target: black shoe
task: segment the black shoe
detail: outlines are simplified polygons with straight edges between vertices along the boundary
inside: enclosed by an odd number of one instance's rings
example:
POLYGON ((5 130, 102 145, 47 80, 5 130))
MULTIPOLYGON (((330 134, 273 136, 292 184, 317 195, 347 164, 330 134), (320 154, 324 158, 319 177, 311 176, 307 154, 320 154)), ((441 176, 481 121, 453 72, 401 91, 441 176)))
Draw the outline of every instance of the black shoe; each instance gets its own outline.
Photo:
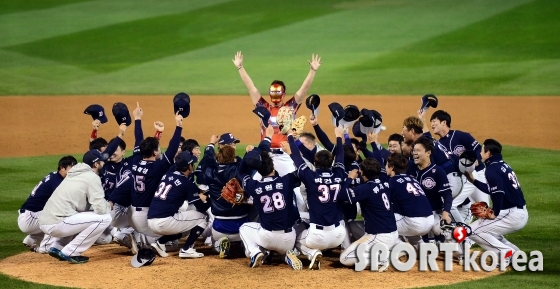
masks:
POLYGON ((89 261, 89 257, 83 256, 70 256, 69 259, 70 259, 69 261, 74 264, 80 264, 85 263, 89 261))

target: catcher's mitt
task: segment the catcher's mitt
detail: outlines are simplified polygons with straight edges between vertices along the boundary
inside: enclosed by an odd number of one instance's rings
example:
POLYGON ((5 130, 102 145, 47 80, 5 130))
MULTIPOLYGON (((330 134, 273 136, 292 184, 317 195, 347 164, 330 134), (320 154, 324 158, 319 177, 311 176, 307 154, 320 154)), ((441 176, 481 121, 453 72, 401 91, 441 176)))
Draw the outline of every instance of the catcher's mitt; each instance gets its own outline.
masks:
POLYGON ((242 204, 245 200, 245 192, 236 178, 233 178, 227 182, 223 188, 221 192, 221 197, 231 204, 236 205, 242 204))
POLYGON ((475 203, 471 205, 470 209, 472 214, 477 217, 480 218, 488 218, 494 214, 493 210, 490 208, 486 202, 475 202, 475 203))
POLYGON ((276 120, 278 124, 281 134, 287 135, 286 134, 291 131, 290 130, 295 112, 293 108, 285 106, 284 106, 279 109, 279 110, 276 117, 276 120))
POLYGON ((292 122, 291 129, 292 127, 292 131, 296 132, 298 135, 302 133, 304 127, 307 121, 307 118, 304 116, 300 116, 292 122))

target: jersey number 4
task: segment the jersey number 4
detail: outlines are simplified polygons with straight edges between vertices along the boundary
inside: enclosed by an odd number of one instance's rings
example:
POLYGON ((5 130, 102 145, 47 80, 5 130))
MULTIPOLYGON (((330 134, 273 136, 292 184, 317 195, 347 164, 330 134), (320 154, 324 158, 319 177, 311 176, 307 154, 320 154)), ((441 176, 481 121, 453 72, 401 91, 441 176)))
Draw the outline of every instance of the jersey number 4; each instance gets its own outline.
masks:
POLYGON ((284 197, 281 192, 276 192, 271 195, 272 196, 265 195, 261 196, 260 200, 262 204, 263 203, 264 203, 263 210, 264 213, 269 213, 274 212, 275 208, 278 210, 281 210, 285 208, 286 204, 284 198, 284 197))
POLYGON ((340 190, 340 184, 333 184, 329 186, 325 185, 321 185, 318 187, 318 191, 323 194, 318 197, 321 202, 325 203, 329 202, 331 193, 331 191, 334 195, 333 199, 333 202, 336 202, 338 194, 340 190))

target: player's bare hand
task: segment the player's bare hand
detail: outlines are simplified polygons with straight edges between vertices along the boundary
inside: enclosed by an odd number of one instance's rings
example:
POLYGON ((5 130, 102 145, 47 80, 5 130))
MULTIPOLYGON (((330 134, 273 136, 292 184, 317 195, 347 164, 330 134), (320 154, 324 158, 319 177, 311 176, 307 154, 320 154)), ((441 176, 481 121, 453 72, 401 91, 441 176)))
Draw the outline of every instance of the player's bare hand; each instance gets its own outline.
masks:
POLYGON ((475 179, 471 172, 467 171, 465 171, 464 174, 467 180, 472 183, 474 184, 475 180, 475 179))
POLYGON ((418 118, 420 118, 423 122, 425 121, 425 117, 427 112, 427 109, 421 109, 417 111, 418 118))
POLYGON ((247 145, 246 150, 246 152, 252 151, 254 148, 254 146, 252 145, 247 145))
POLYGON ((317 119, 317 117, 313 114, 311 114, 309 118, 309 120, 312 126, 316 126, 318 122, 317 119))
POLYGON ((441 218, 441 219, 445 221, 446 224, 451 224, 451 219, 449 213, 450 212, 444 211, 443 212, 441 218))
POLYGON ((271 139, 274 134, 274 130, 273 126, 269 124, 267 128, 266 127, 265 136, 271 139))
POLYGON ((92 123, 93 130, 98 130, 101 124, 100 120, 94 120, 92 123))
POLYGON ((207 199, 207 196, 203 193, 199 193, 199 197, 202 202, 205 203, 206 203, 207 199))
POLYGON ((367 135, 367 142, 370 143, 377 143, 378 137, 378 135, 373 132, 369 132, 367 135))
POLYGON ((310 65, 310 69, 314 71, 317 71, 321 64, 322 64, 321 59, 318 54, 312 54, 312 61, 308 61, 309 65, 310 65))
POLYGON ((241 52, 242 51, 238 51, 234 57, 234 59, 232 60, 234 64, 238 69, 243 66, 243 56, 241 52))
POLYGON ((344 136, 344 129, 343 127, 339 125, 339 126, 335 128, 334 133, 335 131, 335 136, 338 137, 343 138, 344 136))
POLYGON ((135 120, 139 120, 141 119, 143 115, 143 111, 141 107, 140 107, 138 102, 137 101, 137 106, 133 112, 133 117, 134 115, 135 120))
POLYGON ((219 136, 215 135, 212 135, 210 139, 210 143, 215 144, 219 141, 219 136))
POLYGON ((164 123, 160 121, 156 121, 155 123, 154 121, 154 126, 157 131, 159 132, 163 132, 164 130, 164 123))
POLYGON ((358 175, 358 170, 356 169, 353 170, 348 173, 348 178, 352 179, 356 179, 358 175))
POLYGON ((291 149, 288 142, 284 141, 280 143, 282 150, 289 155, 291 155, 291 149))
POLYGON ((123 138, 125 134, 127 127, 125 123, 123 123, 119 125, 119 135, 117 135, 121 138, 123 138))
POLYGON ((182 124, 183 118, 179 113, 179 111, 177 111, 177 113, 175 115, 176 126, 178 127, 182 127, 182 124))

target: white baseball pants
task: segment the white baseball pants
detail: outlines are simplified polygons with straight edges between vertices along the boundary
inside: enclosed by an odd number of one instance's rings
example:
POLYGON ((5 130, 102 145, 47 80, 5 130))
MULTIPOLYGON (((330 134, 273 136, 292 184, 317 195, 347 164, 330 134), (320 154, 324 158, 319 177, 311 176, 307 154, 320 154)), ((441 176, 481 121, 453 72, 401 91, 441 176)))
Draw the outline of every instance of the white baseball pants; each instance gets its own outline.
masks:
POLYGON ((339 225, 335 227, 335 225, 327 226, 317 225, 311 222, 309 229, 305 229, 297 236, 295 245, 298 250, 307 256, 310 261, 314 254, 318 251, 337 247, 342 244, 346 235, 346 230, 344 220, 341 220, 339 225))
MULTIPOLYGON (((462 180, 464 184, 463 186, 466 187, 467 190, 471 190, 470 199, 475 202, 483 201, 490 205, 490 196, 487 194, 479 190, 463 176, 462 180)), ((473 171, 472 174, 475 179, 481 182, 486 183, 487 183, 487 181, 485 175, 485 169, 483 169, 479 171, 473 171)))
POLYGON ((110 214, 99 215, 93 212, 81 212, 66 218, 61 223, 50 225, 41 225, 40 227, 43 232, 56 238, 52 246, 60 250, 67 256, 79 256, 93 245, 96 240, 111 223, 111 218, 110 214))
POLYGON ((351 244, 352 242, 357 240, 364 236, 366 234, 365 231, 365 225, 363 220, 351 220, 353 221, 345 222, 346 230, 346 234, 343 241, 341 245, 342 249, 348 248, 351 244))
POLYGON ((129 210, 129 221, 130 225, 134 228, 134 230, 140 233, 134 235, 137 242, 143 246, 148 246, 153 243, 162 236, 152 231, 148 224, 147 215, 150 207, 138 207, 131 206, 129 210))
POLYGON ((153 232, 160 235, 172 235, 182 233, 186 236, 190 230, 196 226, 200 226, 202 228, 206 228, 207 224, 207 216, 201 212, 188 210, 190 211, 179 212, 172 216, 164 218, 160 218, 148 219, 148 225, 153 232))
POLYGON ((37 212, 33 212, 26 210, 22 213, 22 212, 18 210, 19 215, 18 218, 18 226, 20 230, 24 233, 29 234, 24 238, 23 243, 30 247, 35 247, 37 252, 42 253, 47 253, 55 239, 49 235, 44 233, 40 228, 39 222, 38 220, 42 211, 37 212))
MULTIPOLYGON (((374 245, 378 243, 382 243, 386 245, 391 250, 397 242, 398 238, 398 230, 390 233, 376 234, 367 234, 355 242, 351 244, 348 248, 343 251, 340 256, 340 262, 344 265, 349 266, 353 266, 358 260, 356 252, 358 245, 362 243, 366 243, 367 245, 364 255, 359 258, 367 260, 367 266, 370 266, 370 261, 371 249, 374 245)), ((379 261, 385 261, 384 259, 379 261)))
POLYGON ((113 208, 110 213, 112 218, 111 226, 119 228, 125 228, 130 227, 128 214, 129 208, 130 207, 125 207, 118 204, 113 204, 113 208))
POLYGON ((522 209, 516 208, 505 210, 501 210, 499 215, 494 220, 486 219, 478 219, 470 225, 473 233, 469 238, 488 251, 494 251, 499 255, 502 250, 505 254, 511 250, 516 251, 520 249, 503 237, 505 235, 520 230, 527 224, 528 218, 528 212, 525 205, 522 209))
POLYGON ((266 250, 275 251, 283 255, 289 250, 293 250, 296 237, 296 232, 290 228, 290 232, 285 232, 284 230, 278 231, 269 231, 261 227, 260 223, 250 222, 242 225, 239 230, 241 238, 245 247, 245 251, 246 257, 250 258, 260 252, 264 252, 266 250))
POLYGON ((403 216, 397 213, 395 213, 396 224, 397 226, 398 235, 403 236, 422 236, 426 234, 431 230, 434 225, 434 214, 426 217, 409 217, 403 216))

